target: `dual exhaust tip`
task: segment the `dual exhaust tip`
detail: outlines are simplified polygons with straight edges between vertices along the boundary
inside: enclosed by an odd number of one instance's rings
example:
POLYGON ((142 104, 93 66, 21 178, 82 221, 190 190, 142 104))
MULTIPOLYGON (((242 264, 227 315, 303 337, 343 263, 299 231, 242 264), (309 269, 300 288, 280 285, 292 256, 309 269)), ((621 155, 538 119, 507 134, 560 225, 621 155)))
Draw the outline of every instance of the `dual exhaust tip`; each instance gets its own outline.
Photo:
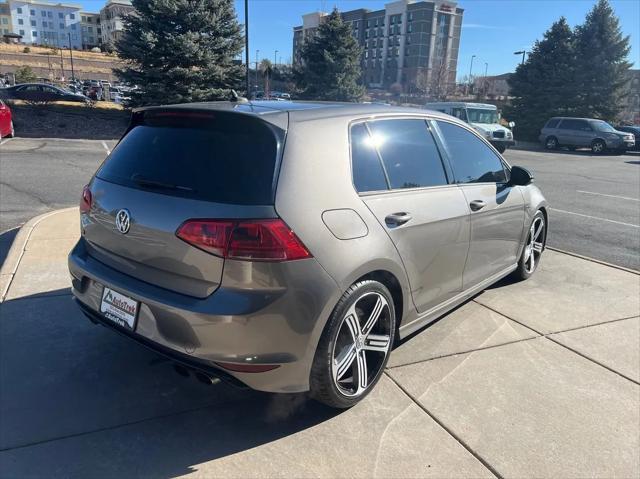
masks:
POLYGON ((220 378, 214 377, 206 374, 201 371, 189 368, 181 364, 175 363, 174 362, 173 367, 176 373, 183 377, 189 377, 192 375, 199 381, 205 384, 210 386, 219 384, 221 382, 220 378))

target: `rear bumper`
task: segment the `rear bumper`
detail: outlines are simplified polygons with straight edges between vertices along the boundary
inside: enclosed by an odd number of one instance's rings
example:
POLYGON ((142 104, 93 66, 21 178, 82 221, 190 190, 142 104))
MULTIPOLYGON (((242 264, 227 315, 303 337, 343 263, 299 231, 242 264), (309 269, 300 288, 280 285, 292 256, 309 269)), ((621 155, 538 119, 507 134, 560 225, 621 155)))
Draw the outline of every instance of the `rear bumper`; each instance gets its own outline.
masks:
POLYGON ((234 262, 225 266, 226 272, 221 287, 206 299, 195 298, 167 290, 128 276, 98 261, 89 254, 82 238, 70 253, 68 262, 72 280, 72 293, 83 311, 91 319, 116 330, 174 360, 222 379, 232 378, 254 389, 271 392, 299 392, 308 390, 311 364, 322 329, 339 295, 337 285, 314 258, 272 265, 234 262), (99 312, 102 292, 105 285, 140 302, 137 321, 134 332, 122 327, 107 319, 99 312), (258 364, 279 365, 275 370, 258 373, 243 373, 224 370, 217 366, 219 362, 247 365, 258 364), (261 268, 271 268, 267 275, 261 268))

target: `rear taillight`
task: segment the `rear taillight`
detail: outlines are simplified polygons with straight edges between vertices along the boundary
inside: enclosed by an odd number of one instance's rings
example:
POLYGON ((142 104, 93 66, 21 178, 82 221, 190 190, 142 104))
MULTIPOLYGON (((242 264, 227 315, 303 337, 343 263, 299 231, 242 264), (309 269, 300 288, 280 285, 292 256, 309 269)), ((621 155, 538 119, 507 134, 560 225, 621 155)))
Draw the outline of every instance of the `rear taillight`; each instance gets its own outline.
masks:
POLYGON ((90 211, 92 204, 92 195, 90 189, 87 184, 83 189, 79 208, 81 213, 87 213, 90 211))
POLYGON ((254 261, 285 261, 309 258, 311 254, 291 229, 280 219, 268 219, 264 220, 189 220, 182 224, 176 233, 179 238, 196 247, 208 252, 225 258, 254 261))

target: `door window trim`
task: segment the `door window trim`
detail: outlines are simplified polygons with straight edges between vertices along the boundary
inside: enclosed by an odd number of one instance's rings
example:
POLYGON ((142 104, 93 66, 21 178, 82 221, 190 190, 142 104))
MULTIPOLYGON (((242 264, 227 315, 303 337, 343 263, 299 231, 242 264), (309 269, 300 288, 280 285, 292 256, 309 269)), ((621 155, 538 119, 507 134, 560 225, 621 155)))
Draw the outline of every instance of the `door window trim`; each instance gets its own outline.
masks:
POLYGON ((374 116, 355 119, 350 121, 347 126, 348 130, 348 136, 349 162, 352 185, 356 193, 360 196, 366 196, 392 194, 402 192, 413 192, 427 190, 454 187, 458 185, 454 182, 453 171, 450 166, 448 158, 443 153, 438 142, 437 135, 433 132, 433 128, 430 121, 434 118, 428 115, 412 114, 396 114, 398 115, 380 116, 374 116), (352 127, 363 122, 367 131, 371 135, 368 123, 387 120, 417 120, 415 119, 424 121, 427 130, 432 137, 440 157, 440 160, 447 183, 442 185, 423 186, 411 188, 392 188, 388 176, 387 171, 378 148, 376 148, 376 154, 381 164, 388 190, 377 190, 373 191, 359 192, 354 182, 354 175, 352 141, 351 133, 352 127))

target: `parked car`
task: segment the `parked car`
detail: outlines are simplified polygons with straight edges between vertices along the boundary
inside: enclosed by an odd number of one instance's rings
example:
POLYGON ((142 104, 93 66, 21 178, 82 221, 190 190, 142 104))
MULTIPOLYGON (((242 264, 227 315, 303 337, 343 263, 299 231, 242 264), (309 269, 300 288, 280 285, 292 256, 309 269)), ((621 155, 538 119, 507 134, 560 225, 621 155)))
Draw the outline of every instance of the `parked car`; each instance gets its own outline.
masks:
POLYGON ((425 104, 424 108, 448 114, 453 116, 471 125, 479 134, 485 138, 502 154, 509 147, 515 145, 514 137, 510 129, 500 124, 500 115, 495 105, 488 104, 461 102, 436 102, 425 104))
POLYGON ((634 135, 635 143, 633 150, 640 150, 640 125, 621 125, 616 127, 616 130, 634 135))
POLYGON ((12 113, 8 105, 7 105, 0 99, 0 139, 7 137, 12 138, 15 133, 12 117, 12 113))
POLYGON ((561 147, 566 147, 571 150, 588 146, 594 154, 601 154, 609 150, 625 151, 635 146, 635 140, 632 134, 616 130, 611 125, 604 121, 596 119, 565 117, 554 117, 547 122, 541 131, 539 139, 546 149, 552 150, 561 147))
POLYGON ((85 102, 88 100, 86 96, 66 90, 60 88, 52 85, 37 83, 29 83, 25 84, 19 84, 9 88, 0 89, 0 98, 13 99, 36 102, 64 101, 79 102, 85 102))
POLYGON ((509 165, 469 124, 436 112, 369 104, 324 104, 266 101, 249 103, 219 102, 137 109, 128 130, 80 195, 81 237, 69 256, 73 295, 80 308, 93 322, 103 324, 173 359, 182 369, 205 381, 220 378, 264 391, 293 393, 310 390, 313 398, 338 408, 350 407, 366 396, 379 380, 396 339, 406 337, 507 275, 525 280, 535 272, 545 248, 548 219, 546 201, 527 170, 509 165))

